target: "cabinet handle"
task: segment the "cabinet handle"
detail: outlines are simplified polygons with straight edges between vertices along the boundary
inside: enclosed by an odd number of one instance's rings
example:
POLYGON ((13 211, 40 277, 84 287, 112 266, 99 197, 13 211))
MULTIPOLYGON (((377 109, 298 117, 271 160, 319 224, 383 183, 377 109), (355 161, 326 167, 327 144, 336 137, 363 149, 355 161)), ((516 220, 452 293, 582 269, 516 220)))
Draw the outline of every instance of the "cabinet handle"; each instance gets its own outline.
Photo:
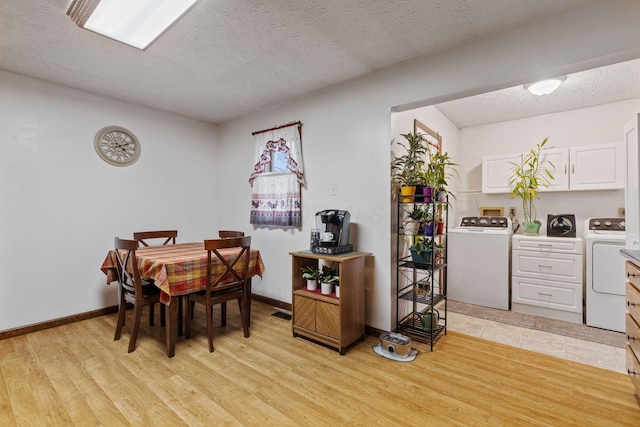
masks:
POLYGON ((571 166, 571 173, 574 174, 575 172, 575 166, 573 163, 571 166))
POLYGON ((633 277, 637 276, 637 274, 629 272, 627 272, 627 277, 633 277))
POLYGON ((553 295, 550 293, 546 293, 538 292, 539 296, 545 296, 550 297, 553 295))
POLYGON ((552 269, 552 266, 548 265, 540 265, 537 267, 542 268, 552 269))
POLYGON ((564 168, 564 174, 566 175, 568 171, 567 165, 565 163, 564 168))
POLYGON ((627 301, 627 306, 636 306, 636 304, 630 301, 627 301))

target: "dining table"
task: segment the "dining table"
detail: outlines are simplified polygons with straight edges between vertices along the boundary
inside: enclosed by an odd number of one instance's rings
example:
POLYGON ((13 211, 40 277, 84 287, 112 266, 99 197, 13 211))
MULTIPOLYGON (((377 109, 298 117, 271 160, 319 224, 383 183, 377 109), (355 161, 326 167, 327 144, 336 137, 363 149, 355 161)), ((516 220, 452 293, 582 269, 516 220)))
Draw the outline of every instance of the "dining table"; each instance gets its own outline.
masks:
MULTIPOLYGON (((151 279, 161 292, 160 302, 166 305, 167 313, 165 321, 167 353, 168 357, 174 357, 178 331, 178 307, 181 303, 180 297, 206 288, 207 262, 207 251, 204 247, 204 242, 190 242, 159 246, 141 247, 136 250, 136 259, 141 277, 151 279)), ((261 277, 265 270, 264 264, 259 250, 251 249, 250 254, 248 288, 249 311, 248 316, 250 320, 251 294, 251 277, 257 275, 261 277)), ((118 280, 116 250, 112 249, 108 253, 100 269, 105 273, 107 285, 118 280)), ((212 275, 221 274, 225 271, 223 263, 213 256, 212 261, 212 275)), ((219 251, 231 261, 241 248, 232 248, 219 251)))

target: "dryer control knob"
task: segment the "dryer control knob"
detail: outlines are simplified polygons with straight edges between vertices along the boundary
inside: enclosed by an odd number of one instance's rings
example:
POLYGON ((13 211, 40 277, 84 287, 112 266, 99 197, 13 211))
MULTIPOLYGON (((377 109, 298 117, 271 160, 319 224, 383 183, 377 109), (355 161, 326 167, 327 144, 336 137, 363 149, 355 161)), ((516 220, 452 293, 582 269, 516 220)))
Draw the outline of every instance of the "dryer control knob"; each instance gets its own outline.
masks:
POLYGON ((609 221, 607 221, 603 224, 607 227, 611 227, 612 223, 609 221))

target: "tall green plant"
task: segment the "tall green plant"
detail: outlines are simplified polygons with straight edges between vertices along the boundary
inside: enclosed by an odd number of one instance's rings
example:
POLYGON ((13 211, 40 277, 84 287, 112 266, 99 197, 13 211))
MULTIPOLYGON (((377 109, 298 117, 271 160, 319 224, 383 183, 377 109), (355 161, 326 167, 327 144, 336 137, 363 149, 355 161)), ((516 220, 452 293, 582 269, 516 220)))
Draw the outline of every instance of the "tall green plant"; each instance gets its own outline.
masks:
MULTIPOLYGON (((549 148, 545 146, 549 138, 545 138, 541 143, 539 143, 525 155, 521 164, 512 163, 513 167, 513 173, 509 182, 513 187, 510 198, 521 197, 524 217, 524 222, 538 222, 534 200, 539 199, 538 192, 540 188, 548 188, 550 183, 554 178, 546 166, 541 166, 541 158, 545 150, 549 148)), ((552 162, 547 162, 552 166, 552 162)))
POLYGON ((421 171, 425 162, 425 158, 427 153, 427 149, 422 134, 418 133, 408 133, 400 135, 405 138, 406 143, 401 142, 397 142, 405 151, 405 155, 393 157, 392 165, 393 179, 401 185, 408 186, 423 184, 421 171))

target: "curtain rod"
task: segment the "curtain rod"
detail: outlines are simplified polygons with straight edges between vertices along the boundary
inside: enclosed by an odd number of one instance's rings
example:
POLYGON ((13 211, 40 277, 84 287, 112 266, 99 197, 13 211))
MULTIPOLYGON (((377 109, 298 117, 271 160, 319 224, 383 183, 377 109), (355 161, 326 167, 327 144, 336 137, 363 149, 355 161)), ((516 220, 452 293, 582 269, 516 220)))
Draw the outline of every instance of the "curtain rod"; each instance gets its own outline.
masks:
POLYGON ((252 135, 254 135, 271 131, 288 127, 297 125, 301 125, 301 122, 299 121, 295 122, 271 128, 263 130, 252 132, 252 135))

